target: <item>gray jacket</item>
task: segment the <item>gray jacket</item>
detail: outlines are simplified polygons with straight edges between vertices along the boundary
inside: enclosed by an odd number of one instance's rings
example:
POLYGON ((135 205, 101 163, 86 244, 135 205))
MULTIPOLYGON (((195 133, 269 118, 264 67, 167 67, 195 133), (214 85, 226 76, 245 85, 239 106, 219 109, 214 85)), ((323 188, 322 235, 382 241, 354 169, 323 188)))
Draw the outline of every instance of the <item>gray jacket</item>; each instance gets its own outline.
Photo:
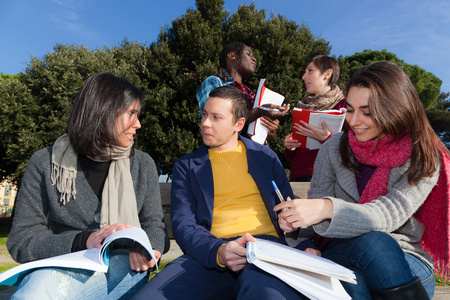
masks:
MULTIPOLYGON (((101 203, 96 196, 84 176, 79 164, 76 181, 76 199, 72 197, 68 203, 62 205, 59 200, 59 193, 50 180, 52 146, 36 152, 29 161, 20 189, 16 204, 15 213, 12 229, 7 240, 7 247, 13 259, 20 263, 23 263, 55 256, 70 253, 74 237, 83 230, 94 230, 99 228, 99 223, 94 222, 94 215, 101 210, 101 203)), ((134 154, 130 159, 131 173, 135 191, 139 218, 143 230, 147 233, 153 248, 163 253, 166 237, 157 172, 154 161, 148 154, 135 149, 134 154)))
MULTIPOLYGON (((371 231, 382 231, 390 234, 399 244, 404 251, 417 255, 433 266, 431 257, 423 251, 420 242, 424 229, 424 225, 413 216, 420 208, 437 182, 439 174, 439 168, 433 177, 421 180, 416 186, 411 186, 407 180, 407 172, 410 164, 409 160, 406 164, 391 169, 387 188, 389 193, 369 203, 363 204, 358 204, 360 197, 357 187, 355 173, 343 167, 338 148, 342 133, 338 133, 325 143, 320 150, 314 168, 314 172, 307 198, 329 198, 333 203, 333 216, 331 220, 327 220, 312 226, 315 232, 325 237, 338 238, 353 238, 371 231)), ((307 229, 302 229, 299 237, 311 235, 311 231, 307 229)))

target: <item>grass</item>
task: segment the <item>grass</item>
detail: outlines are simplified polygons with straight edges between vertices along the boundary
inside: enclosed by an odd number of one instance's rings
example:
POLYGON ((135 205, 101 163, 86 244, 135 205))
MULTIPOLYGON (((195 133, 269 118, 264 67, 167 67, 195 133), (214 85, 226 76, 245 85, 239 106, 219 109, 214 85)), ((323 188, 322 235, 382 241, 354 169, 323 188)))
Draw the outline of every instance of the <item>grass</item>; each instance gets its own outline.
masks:
POLYGON ((11 225, 11 220, 8 218, 0 218, 0 245, 5 245, 6 243, 7 237, 10 231, 11 225))
MULTIPOLYGON (((164 268, 170 261, 161 261, 159 267, 159 271, 162 271, 164 268)), ((154 271, 152 272, 151 272, 149 276, 149 280, 154 277, 157 273, 158 272, 154 271)))
POLYGON ((8 270, 21 264, 17 263, 3 263, 5 264, 0 264, 0 273, 8 270))
POLYGON ((450 279, 446 279, 448 280, 446 281, 441 277, 437 274, 435 272, 435 285, 438 286, 450 286, 450 279))

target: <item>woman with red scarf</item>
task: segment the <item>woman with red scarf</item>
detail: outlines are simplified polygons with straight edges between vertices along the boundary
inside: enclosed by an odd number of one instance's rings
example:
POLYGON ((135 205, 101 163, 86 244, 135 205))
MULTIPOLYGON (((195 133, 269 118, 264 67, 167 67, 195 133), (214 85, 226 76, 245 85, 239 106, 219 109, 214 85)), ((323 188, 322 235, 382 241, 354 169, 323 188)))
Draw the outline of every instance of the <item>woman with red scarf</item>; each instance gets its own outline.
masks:
POLYGON ((308 198, 289 200, 276 206, 274 210, 280 211, 279 218, 280 227, 286 232, 298 231, 298 240, 308 235, 308 231, 316 234, 315 241, 321 247, 322 255, 354 271, 357 278, 357 285, 342 283, 353 299, 431 299, 434 293, 434 270, 440 270, 447 279, 449 268, 449 189, 450 167, 449 152, 432 129, 418 95, 406 73, 398 66, 389 62, 376 62, 358 69, 347 84, 347 126, 343 132, 335 135, 320 149, 316 162, 308 198))
POLYGON ((276 112, 254 108, 253 105, 255 98, 255 93, 250 88, 243 84, 243 79, 253 75, 256 68, 256 60, 250 47, 241 42, 233 42, 224 46, 220 54, 219 60, 220 66, 217 76, 210 76, 203 82, 198 91, 196 96, 199 103, 200 110, 203 116, 203 107, 207 100, 211 91, 216 88, 221 86, 232 85, 240 90, 245 94, 248 101, 249 115, 246 121, 246 125, 241 132, 245 137, 247 133, 247 125, 260 118, 261 124, 269 130, 267 140, 269 140, 275 137, 279 123, 278 119, 284 116, 289 110, 290 104, 280 106, 274 105, 262 105, 270 108, 280 110, 276 112))

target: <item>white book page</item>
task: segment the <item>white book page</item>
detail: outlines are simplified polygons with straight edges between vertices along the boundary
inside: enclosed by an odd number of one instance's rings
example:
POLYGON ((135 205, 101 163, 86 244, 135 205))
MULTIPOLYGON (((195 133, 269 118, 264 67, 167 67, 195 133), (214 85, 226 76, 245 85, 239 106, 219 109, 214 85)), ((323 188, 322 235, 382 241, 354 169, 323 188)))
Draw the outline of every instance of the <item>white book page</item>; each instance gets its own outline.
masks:
POLYGON ((89 249, 58 256, 22 264, 4 272, 0 273, 0 283, 3 285, 17 285, 25 275, 35 269, 45 267, 58 267, 84 269, 106 273, 109 266, 104 265, 99 259, 100 249, 95 248, 93 249, 89 249))
MULTIPOLYGON (((105 251, 108 245, 115 240, 119 239, 124 238, 130 239, 135 241, 142 245, 149 253, 152 259, 157 263, 151 244, 145 231, 140 228, 136 227, 127 228, 122 230, 117 231, 106 238, 103 243, 101 250, 99 254, 100 255, 99 260, 104 260, 105 255, 105 251)), ((160 272, 158 267, 156 264, 157 271, 160 272)))
MULTIPOLYGON (((321 121, 325 121, 328 128, 333 135, 341 131, 343 125, 345 120, 345 113, 341 115, 337 115, 321 113, 310 113, 309 124, 318 127, 322 128, 321 121)), ((316 140, 311 138, 307 138, 306 148, 312 150, 319 149, 321 146, 323 144, 316 140)))
POLYGON ((107 246, 113 241, 120 238, 125 238, 134 240, 142 245, 149 252, 152 259, 156 262, 155 256, 145 231, 140 228, 134 227, 118 231, 112 234, 105 239, 101 249, 93 248, 66 254, 22 264, 0 274, 0 282, 4 285, 14 285, 26 274, 37 268, 46 267, 55 267, 76 268, 102 272, 106 273, 109 265, 103 261, 108 260, 105 254, 107 246))
POLYGON ((299 271, 296 269, 272 264, 258 260, 252 262, 261 269, 275 276, 301 293, 308 298, 321 300, 336 299, 348 300, 352 298, 347 293, 338 279, 306 271, 299 271))
MULTIPOLYGON (((284 96, 269 89, 265 87, 264 92, 260 100, 260 96, 262 89, 264 85, 265 79, 261 79, 253 108, 256 108, 257 106, 261 106, 265 104, 269 104, 282 105, 285 97, 284 96)), ((260 119, 257 120, 249 124, 247 132, 251 137, 251 139, 261 144, 263 144, 267 137, 268 133, 268 129, 262 125, 260 119)))
POLYGON ((356 284, 356 277, 352 271, 330 260, 287 246, 277 243, 261 239, 257 239, 257 242, 247 246, 248 258, 249 262, 256 260, 260 260, 281 265, 283 265, 298 269, 309 271, 329 276, 356 284))

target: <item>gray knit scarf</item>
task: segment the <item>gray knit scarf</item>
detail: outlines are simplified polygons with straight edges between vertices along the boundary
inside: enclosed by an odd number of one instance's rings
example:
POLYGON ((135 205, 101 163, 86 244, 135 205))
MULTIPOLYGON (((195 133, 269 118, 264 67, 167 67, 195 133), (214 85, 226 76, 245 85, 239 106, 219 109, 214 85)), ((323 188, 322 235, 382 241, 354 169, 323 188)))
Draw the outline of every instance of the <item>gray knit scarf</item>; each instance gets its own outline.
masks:
MULTIPOLYGON (((117 223, 126 223, 140 228, 135 194, 130 169, 130 162, 129 157, 132 147, 133 141, 129 147, 112 146, 109 155, 105 155, 106 159, 97 157, 88 157, 92 160, 102 162, 112 160, 109 169, 102 193, 102 202, 100 228, 117 223)), ((77 172, 77 168, 78 156, 71 145, 68 135, 65 134, 58 138, 53 146, 52 157, 52 162, 51 183, 55 185, 60 193, 60 201, 64 205, 69 202, 71 197, 76 198, 76 188, 75 183, 77 172)))

